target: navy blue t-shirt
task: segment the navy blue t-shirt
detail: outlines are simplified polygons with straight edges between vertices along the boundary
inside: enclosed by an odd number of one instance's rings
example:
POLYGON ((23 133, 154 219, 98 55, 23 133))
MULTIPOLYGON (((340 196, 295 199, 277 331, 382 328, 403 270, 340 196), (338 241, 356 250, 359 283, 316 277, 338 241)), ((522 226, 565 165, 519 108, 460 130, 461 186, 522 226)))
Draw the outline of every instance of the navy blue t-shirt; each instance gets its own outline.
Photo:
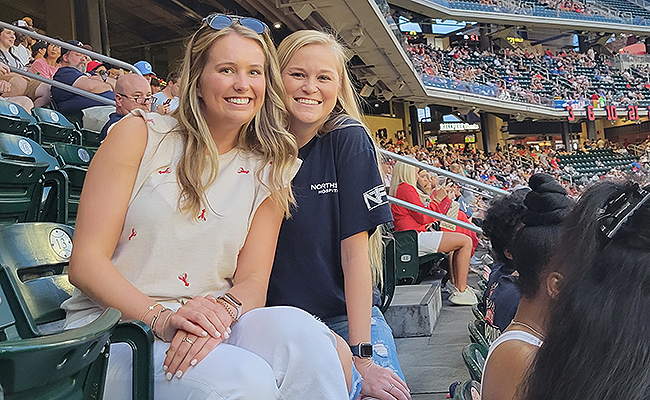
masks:
MULTIPOLYGON (((57 107, 58 111, 66 115, 79 116, 82 109, 95 106, 104 106, 104 104, 56 87, 51 87, 51 96, 57 107)), ((71 85, 84 74, 78 70, 72 67, 60 67, 53 77, 54 80, 71 85)), ((115 96, 113 91, 107 91, 98 95, 114 100, 115 96)))
POLYGON ((99 136, 99 140, 102 141, 106 138, 108 130, 113 124, 121 120, 124 116, 116 112, 109 114, 109 119, 103 127, 101 131, 99 136))
POLYGON ((392 220, 384 186, 379 172, 373 143, 363 128, 359 126, 351 126, 335 130, 321 137, 317 136, 301 148, 299 153, 303 163, 293 181, 293 186, 297 204, 290 219, 284 221, 281 228, 267 298, 267 305, 291 305, 302 309, 321 318, 327 318, 346 314, 343 272, 341 262, 341 240, 364 231, 373 232, 378 225, 392 220))
POLYGON ((520 299, 520 293, 516 282, 518 278, 511 274, 515 271, 502 263, 497 263, 493 268, 488 281, 487 295, 485 300, 486 312, 486 320, 492 325, 497 327, 503 332, 513 319, 517 310, 520 299))

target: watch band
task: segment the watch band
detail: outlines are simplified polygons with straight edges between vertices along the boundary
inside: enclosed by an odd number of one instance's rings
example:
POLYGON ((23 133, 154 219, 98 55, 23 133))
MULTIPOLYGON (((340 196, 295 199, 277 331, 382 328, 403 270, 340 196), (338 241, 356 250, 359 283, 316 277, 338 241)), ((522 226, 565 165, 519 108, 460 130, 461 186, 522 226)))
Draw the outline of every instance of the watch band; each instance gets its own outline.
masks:
POLYGON ((371 343, 359 343, 359 344, 352 346, 350 346, 350 349, 354 357, 355 356, 361 358, 371 358, 373 354, 373 347, 371 343))

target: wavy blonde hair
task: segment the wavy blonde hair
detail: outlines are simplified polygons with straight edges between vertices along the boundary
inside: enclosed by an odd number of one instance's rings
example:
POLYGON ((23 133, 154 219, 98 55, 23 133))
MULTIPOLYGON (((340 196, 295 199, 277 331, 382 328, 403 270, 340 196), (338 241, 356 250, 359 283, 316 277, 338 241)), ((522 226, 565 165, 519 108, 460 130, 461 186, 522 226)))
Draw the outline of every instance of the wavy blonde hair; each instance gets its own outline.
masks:
POLYGON ((197 93, 199 79, 209 59, 210 51, 217 41, 229 35, 235 35, 255 41, 261 48, 265 56, 264 74, 266 82, 265 97, 262 107, 252 120, 242 126, 239 133, 237 146, 260 156, 262 160, 255 176, 261 182, 260 176, 263 168, 271 162, 268 185, 264 184, 271 191, 274 202, 288 214, 290 205, 295 203, 292 191, 285 180, 297 159, 298 151, 295 139, 288 131, 288 114, 283 102, 284 91, 274 45, 268 33, 259 34, 237 23, 217 31, 205 23, 191 36, 186 48, 180 78, 179 106, 172 115, 179 121, 179 132, 183 138, 184 148, 178 167, 177 175, 181 190, 179 201, 180 211, 198 215, 203 203, 207 203, 205 197, 206 190, 216 179, 219 168, 218 150, 201 109, 202 102, 197 93), (210 172, 206 181, 202 177, 206 168, 210 172))
POLYGON ((395 197, 398 186, 402 183, 406 183, 409 184, 415 188, 421 201, 426 204, 426 202, 430 201, 430 197, 420 189, 417 183, 417 176, 420 170, 417 167, 398 161, 393 167, 391 178, 391 182, 389 190, 389 195, 395 197))
MULTIPOLYGON (((317 132, 321 137, 334 130, 350 126, 358 126, 364 128, 375 148, 376 159, 379 160, 376 144, 369 130, 362 121, 362 114, 360 104, 360 99, 350 79, 350 75, 346 65, 351 57, 351 52, 343 45, 337 39, 333 34, 314 30, 302 30, 293 33, 285 38, 278 47, 280 70, 284 70, 295 53, 302 48, 309 45, 323 45, 329 47, 333 53, 340 78, 340 85, 336 104, 329 116, 317 132)), ((383 263, 382 257, 383 247, 381 236, 381 227, 378 228, 369 239, 369 259, 374 285, 380 285, 382 281, 383 263)), ((378 162, 377 167, 382 176, 382 172, 378 162)))

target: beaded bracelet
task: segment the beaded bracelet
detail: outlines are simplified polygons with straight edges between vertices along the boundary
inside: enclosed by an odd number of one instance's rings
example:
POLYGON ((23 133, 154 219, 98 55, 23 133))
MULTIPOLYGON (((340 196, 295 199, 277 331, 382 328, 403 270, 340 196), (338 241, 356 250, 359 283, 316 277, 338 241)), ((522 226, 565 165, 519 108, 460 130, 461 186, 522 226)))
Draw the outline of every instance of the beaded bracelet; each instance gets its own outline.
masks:
POLYGON ((237 316, 235 312, 231 309, 230 304, 226 302, 223 298, 219 297, 217 299, 216 297, 216 302, 224 307, 227 312, 231 317, 233 321, 234 323, 235 321, 237 316))

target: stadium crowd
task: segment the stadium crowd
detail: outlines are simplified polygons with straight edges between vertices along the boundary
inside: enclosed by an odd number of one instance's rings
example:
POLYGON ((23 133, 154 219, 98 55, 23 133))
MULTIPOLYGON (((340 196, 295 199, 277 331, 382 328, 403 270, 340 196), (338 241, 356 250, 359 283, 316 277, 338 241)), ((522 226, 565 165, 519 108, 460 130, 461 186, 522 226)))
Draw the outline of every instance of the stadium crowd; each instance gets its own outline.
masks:
POLYGON ((603 107, 607 104, 620 105, 637 104, 644 105, 650 97, 650 68, 646 65, 637 65, 621 71, 614 67, 609 59, 598 54, 591 49, 584 54, 574 50, 553 52, 547 49, 543 54, 517 49, 502 49, 496 52, 485 51, 481 52, 466 45, 456 45, 444 50, 424 44, 409 44, 407 48, 417 72, 421 74, 426 84, 437 86, 443 85, 447 87, 459 89, 459 82, 491 87, 489 91, 481 90, 480 94, 488 94, 506 100, 524 101, 529 103, 551 105, 554 100, 594 103, 596 107, 603 107))

